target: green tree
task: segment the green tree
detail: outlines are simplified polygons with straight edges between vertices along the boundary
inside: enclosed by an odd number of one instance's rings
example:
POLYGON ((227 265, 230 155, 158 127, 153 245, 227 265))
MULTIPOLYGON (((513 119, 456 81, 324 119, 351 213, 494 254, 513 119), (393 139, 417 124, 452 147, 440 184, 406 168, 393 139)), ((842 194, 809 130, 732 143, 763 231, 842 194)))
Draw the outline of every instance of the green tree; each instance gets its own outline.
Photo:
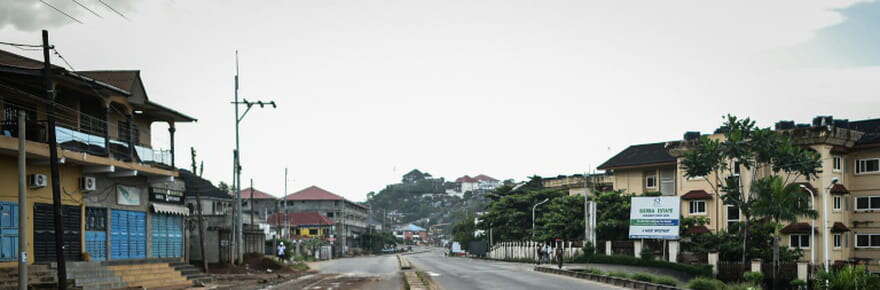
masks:
POLYGON ((361 235, 356 238, 356 242, 361 245, 361 247, 375 253, 379 252, 383 249, 396 246, 402 242, 397 238, 390 232, 368 232, 361 235))
MULTIPOLYGON (((538 234, 537 230, 532 233, 532 210, 534 205, 546 199, 551 200, 568 195, 562 189, 545 189, 541 187, 523 186, 513 191, 513 187, 508 187, 508 192, 496 192, 492 198, 497 198, 497 200, 490 202, 485 213, 481 217, 480 229, 489 231, 490 226, 493 230, 494 238, 499 241, 519 241, 532 239, 534 234, 538 234)), ((548 212, 545 204, 535 211, 536 230, 539 220, 548 212)), ((540 183, 540 177, 533 177, 529 183, 540 183)))
POLYGON ((558 238, 565 240, 579 240, 584 238, 584 195, 570 195, 553 199, 546 205, 545 212, 537 222, 539 225, 536 236, 538 241, 543 241, 558 238))
POLYGON ((219 190, 226 192, 230 192, 231 190, 229 185, 222 181, 220 181, 217 187, 218 187, 219 190))
POLYGON ((716 194, 724 192, 723 201, 738 208, 742 213, 744 221, 741 238, 743 250, 742 263, 746 262, 748 230, 754 216, 752 208, 756 198, 741 176, 751 177, 749 184, 753 183, 760 177, 771 175, 785 176, 783 184, 788 184, 802 176, 808 179, 815 177, 820 164, 819 156, 815 152, 795 144, 790 137, 769 128, 758 128, 750 118, 740 119, 729 114, 717 132, 724 136, 719 140, 704 136, 694 141, 685 141, 680 148, 674 149, 672 153, 680 153, 682 157, 681 166, 688 178, 703 178, 716 194), (749 173, 747 174, 733 174, 737 172, 749 173))
POLYGON ((632 195, 623 193, 618 191, 610 191, 597 194, 595 197, 597 216, 596 217, 596 232, 597 240, 623 240, 628 239, 629 221, 632 195))
POLYGON ((476 240, 474 233, 476 229, 474 215, 469 215, 456 222, 452 227, 452 234, 453 240, 460 243, 461 247, 465 250, 469 250, 469 245, 471 241, 476 240))
POLYGON ((809 193, 805 192, 798 184, 785 184, 783 178, 779 176, 768 176, 757 180, 752 185, 752 191, 755 195, 755 199, 752 206, 752 210, 755 216, 768 218, 774 222, 776 226, 776 230, 774 231, 773 248, 774 282, 778 273, 779 256, 779 241, 781 237, 780 230, 783 222, 790 223, 796 222, 799 217, 809 217, 814 218, 818 215, 816 211, 811 208, 809 193))

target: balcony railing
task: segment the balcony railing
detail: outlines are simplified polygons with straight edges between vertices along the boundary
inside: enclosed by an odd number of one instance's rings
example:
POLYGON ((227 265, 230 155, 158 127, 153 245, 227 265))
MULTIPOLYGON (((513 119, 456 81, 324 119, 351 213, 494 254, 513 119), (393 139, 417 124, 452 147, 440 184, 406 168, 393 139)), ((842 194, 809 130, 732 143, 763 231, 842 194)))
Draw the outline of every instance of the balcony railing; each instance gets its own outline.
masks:
MULTIPOLYGON (((86 153, 97 156, 109 157, 112 152, 112 157, 118 160, 127 161, 137 161, 142 163, 171 165, 171 154, 170 150, 154 149, 138 145, 135 145, 135 158, 132 158, 127 142, 110 139, 110 150, 106 148, 105 138, 94 133, 103 129, 96 126, 85 126, 78 130, 66 127, 62 124, 56 127, 56 140, 60 147, 66 150, 86 153)), ((27 139, 33 141, 45 143, 49 141, 46 132, 45 123, 39 122, 28 122, 27 127, 27 139)), ((0 130, 0 135, 15 137, 19 135, 17 131, 17 125, 7 121, 3 130, 0 130)))

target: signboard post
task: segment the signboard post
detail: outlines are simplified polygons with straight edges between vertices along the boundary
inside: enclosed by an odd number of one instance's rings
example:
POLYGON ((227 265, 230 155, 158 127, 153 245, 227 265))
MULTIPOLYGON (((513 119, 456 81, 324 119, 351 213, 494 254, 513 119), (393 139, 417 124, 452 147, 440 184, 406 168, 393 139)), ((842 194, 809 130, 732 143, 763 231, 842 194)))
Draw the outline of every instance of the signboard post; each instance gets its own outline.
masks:
POLYGON ((675 240, 679 239, 680 213, 680 198, 676 196, 658 196, 654 197, 632 197, 631 202, 631 209, 629 233, 629 239, 654 239, 675 240))

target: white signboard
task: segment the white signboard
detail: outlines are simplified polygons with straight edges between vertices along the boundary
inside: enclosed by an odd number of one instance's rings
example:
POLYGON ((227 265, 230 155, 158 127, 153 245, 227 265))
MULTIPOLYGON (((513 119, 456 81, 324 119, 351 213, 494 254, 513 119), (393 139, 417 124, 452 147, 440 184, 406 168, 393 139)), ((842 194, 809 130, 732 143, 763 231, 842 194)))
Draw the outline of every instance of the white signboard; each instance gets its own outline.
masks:
POLYGON ((629 233, 629 239, 679 239, 680 213, 680 198, 676 196, 659 196, 657 197, 632 197, 631 202, 631 209, 629 233))
POLYGON ((122 205, 136 206, 140 205, 140 195, 141 191, 139 188, 135 187, 121 185, 117 185, 117 204, 122 205))

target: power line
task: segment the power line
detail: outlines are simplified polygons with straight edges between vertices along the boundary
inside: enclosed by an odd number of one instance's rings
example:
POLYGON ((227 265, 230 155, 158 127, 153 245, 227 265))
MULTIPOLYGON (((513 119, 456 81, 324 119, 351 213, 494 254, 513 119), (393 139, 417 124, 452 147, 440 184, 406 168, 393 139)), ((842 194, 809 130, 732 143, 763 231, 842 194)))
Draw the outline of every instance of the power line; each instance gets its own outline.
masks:
POLYGON ((83 4, 76 0, 71 0, 75 3, 81 7, 87 10, 96 16, 100 17, 98 18, 103 18, 103 16, 97 13, 83 4))
POLYGON ((122 13, 118 11, 108 4, 106 3, 102 0, 98 0, 98 2, 99 2, 118 15, 125 19, 129 21, 132 21, 128 18, 122 13))
POLYGON ((17 47, 40 48, 42 48, 42 45, 26 44, 17 43, 7 42, 0 42, 0 44, 5 45, 7 45, 17 47))
POLYGON ((52 5, 48 3, 43 0, 38 0, 42 3, 46 5, 60 13, 77 22, 77 23, 84 24, 83 22, 79 20, 67 13, 52 5))

